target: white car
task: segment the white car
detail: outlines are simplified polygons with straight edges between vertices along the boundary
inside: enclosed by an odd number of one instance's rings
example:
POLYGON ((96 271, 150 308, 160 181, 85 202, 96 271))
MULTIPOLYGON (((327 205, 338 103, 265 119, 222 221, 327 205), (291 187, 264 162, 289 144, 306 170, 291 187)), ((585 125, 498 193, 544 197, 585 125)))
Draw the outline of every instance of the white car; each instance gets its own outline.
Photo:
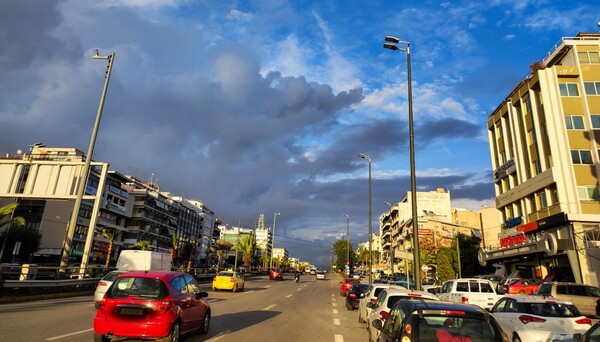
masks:
POLYGON ((444 282, 437 296, 440 300, 452 302, 456 302, 466 304, 473 304, 485 309, 490 309, 502 296, 497 293, 491 281, 483 279, 473 278, 462 278, 458 279, 455 279, 444 282))
POLYGON ((377 342, 380 331, 370 326, 375 319, 380 319, 384 322, 391 309, 398 300, 405 299, 419 299, 436 301, 440 300, 436 296, 426 292, 420 291, 415 291, 390 287, 381 291, 377 297, 376 302, 370 302, 365 305, 372 310, 367 319, 367 326, 369 333, 369 341, 377 342))
POLYGON ((358 319, 359 323, 363 323, 367 322, 369 314, 371 310, 366 304, 370 302, 376 302, 379 294, 382 290, 390 287, 392 285, 379 283, 375 283, 370 285, 365 294, 364 299, 360 301, 358 307, 358 319))
POLYGON ((96 303, 101 302, 105 293, 112 284, 117 277, 119 275, 125 272, 126 271, 112 271, 108 273, 99 281, 94 294, 94 300, 96 303))
POLYGON ((325 271, 316 271, 316 279, 319 280, 326 280, 325 271))
POLYGON ((573 333, 585 333, 591 326, 591 320, 584 316, 580 312, 571 302, 532 295, 507 295, 498 301, 491 310, 492 314, 512 342, 520 342, 573 340, 573 333))

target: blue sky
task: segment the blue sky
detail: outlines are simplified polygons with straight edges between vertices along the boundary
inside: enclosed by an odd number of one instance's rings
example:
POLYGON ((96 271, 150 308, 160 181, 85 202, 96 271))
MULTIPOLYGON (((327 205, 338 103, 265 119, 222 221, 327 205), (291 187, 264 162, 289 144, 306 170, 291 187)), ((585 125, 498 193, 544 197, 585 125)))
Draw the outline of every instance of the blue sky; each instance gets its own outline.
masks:
POLYGON ((600 8, 598 1, 347 1, 266 1, 108 0, 37 1, 7 0, 0 2, 0 153, 13 153, 38 141, 53 147, 75 147, 86 152, 102 87, 106 61, 91 60, 95 48, 105 55, 115 52, 115 61, 93 160, 110 162, 113 169, 157 182, 164 191, 205 202, 226 223, 252 226, 262 212, 269 227, 275 212, 282 212, 277 219, 276 247, 287 247, 292 255, 322 265, 328 264, 331 243, 346 225, 342 212, 350 215, 351 243, 366 241, 368 209, 367 162, 356 155, 360 152, 373 157, 373 231, 378 232, 378 217, 387 207, 383 201, 398 202, 410 187, 408 146, 406 53, 382 49, 386 34, 411 42, 417 181, 418 191, 431 191, 440 186, 450 190, 453 206, 475 210, 493 203, 493 184, 486 129, 487 117, 522 78, 561 38, 583 32, 597 32, 600 8))

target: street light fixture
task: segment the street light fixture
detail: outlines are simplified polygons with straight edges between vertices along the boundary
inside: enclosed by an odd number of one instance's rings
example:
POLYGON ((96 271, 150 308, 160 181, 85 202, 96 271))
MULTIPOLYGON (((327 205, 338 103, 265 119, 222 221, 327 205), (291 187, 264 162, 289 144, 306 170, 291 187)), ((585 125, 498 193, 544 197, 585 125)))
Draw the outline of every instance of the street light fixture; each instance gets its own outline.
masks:
MULTIPOLYGON (((91 59, 103 59, 107 60, 107 66, 105 74, 105 81, 90 141, 85 158, 84 168, 80 174, 74 207, 68 224, 67 231, 63 244, 60 267, 60 271, 64 272, 67 267, 78 217, 82 201, 89 176, 90 170, 90 166, 94 150, 98 130, 101 118, 113 64, 115 55, 114 51, 111 55, 101 56, 96 48, 95 54, 91 59)), ((83 270, 87 265, 89 255, 85 254, 82 256, 81 269, 83 270)))
POLYGON ((345 213, 341 214, 346 217, 347 225, 347 262, 349 269, 349 274, 351 273, 350 251, 350 244, 349 225, 349 215, 345 213))
POLYGON ((417 208, 416 184, 415 167, 415 158, 413 116, 412 99, 411 61, 410 56, 410 42, 400 40, 399 38, 392 36, 386 36, 385 39, 384 48, 396 51, 406 51, 407 59, 408 98, 409 124, 410 148, 411 189, 413 240, 413 260, 415 284, 417 290, 421 290, 420 264, 419 251, 418 223, 417 208), (399 43, 404 47, 398 47, 399 43))
POLYGON ((273 258, 273 251, 274 245, 275 231, 276 221, 276 217, 280 215, 280 212, 276 212, 278 213, 274 213, 273 224, 273 233, 271 245, 271 252, 269 266, 271 268, 273 268, 272 260, 273 258))
POLYGON ((369 242, 368 240, 369 260, 369 275, 368 279, 370 284, 372 284, 372 195, 371 172, 371 165, 372 161, 370 156, 363 153, 358 153, 358 157, 364 159, 368 161, 369 170, 368 189, 368 197, 369 195, 368 204, 368 236, 369 242))

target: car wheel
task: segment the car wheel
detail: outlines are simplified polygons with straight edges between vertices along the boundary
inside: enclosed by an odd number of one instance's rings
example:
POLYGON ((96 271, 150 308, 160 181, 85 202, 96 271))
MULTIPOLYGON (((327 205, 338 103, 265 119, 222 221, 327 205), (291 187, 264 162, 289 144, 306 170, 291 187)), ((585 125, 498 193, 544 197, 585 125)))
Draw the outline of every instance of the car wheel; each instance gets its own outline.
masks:
POLYGON ((358 318, 358 322, 361 323, 365 323, 365 321, 360 314, 359 312, 358 318))
POLYGON ((521 340, 519 336, 515 333, 513 337, 513 342, 521 342, 521 340))
POLYGON ((176 321, 173 325, 172 329, 170 334, 162 339, 158 341, 165 342, 179 342, 180 332, 180 326, 178 321, 176 321))
POLYGON ((215 292, 219 290, 215 287, 213 287, 213 291, 215 291, 215 292))
POLYGON ((201 327, 198 329, 198 333, 202 335, 207 334, 209 329, 211 316, 210 312, 207 311, 203 320, 202 323, 201 327))
POLYGON ((106 342, 110 341, 110 339, 104 335, 98 334, 99 333, 94 333, 94 342, 106 342))
POLYGON ((233 293, 237 292, 237 285, 234 285, 233 290, 232 288, 232 292, 235 292, 233 293))

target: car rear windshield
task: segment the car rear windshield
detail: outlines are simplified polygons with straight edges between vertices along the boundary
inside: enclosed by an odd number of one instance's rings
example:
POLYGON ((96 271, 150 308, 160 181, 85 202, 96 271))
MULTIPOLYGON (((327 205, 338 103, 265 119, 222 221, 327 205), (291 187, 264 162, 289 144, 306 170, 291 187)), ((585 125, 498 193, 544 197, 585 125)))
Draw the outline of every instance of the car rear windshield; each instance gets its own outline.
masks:
POLYGON ((229 277, 233 277, 233 272, 220 272, 220 273, 216 275, 218 276, 229 277))
POLYGON ((349 278, 345 280, 347 281, 346 282, 351 284, 355 284, 360 282, 360 280, 359 279, 349 278))
POLYGON ((130 296, 146 299, 158 300, 163 298, 167 295, 168 291, 165 284, 159 279, 132 277, 117 278, 108 291, 106 295, 107 298, 126 298, 130 296))
POLYGON ((478 317, 448 314, 431 314, 425 315, 421 318, 415 315, 414 321, 413 331, 415 331, 415 341, 442 341, 467 340, 475 342, 480 342, 497 341, 500 332, 494 328, 491 324, 482 317, 478 317))
POLYGON ((522 303, 524 313, 525 312, 531 314, 548 317, 577 317, 582 315, 574 305, 565 304, 559 303, 522 303))
POLYGON ((406 295, 393 295, 389 297, 387 305, 388 308, 392 308, 397 301, 405 299, 414 300, 423 300, 428 301, 435 300, 430 298, 422 297, 417 297, 406 295))
POLYGON ((538 294, 544 296, 550 296, 551 294, 551 292, 552 284, 542 284, 538 290, 538 294))

